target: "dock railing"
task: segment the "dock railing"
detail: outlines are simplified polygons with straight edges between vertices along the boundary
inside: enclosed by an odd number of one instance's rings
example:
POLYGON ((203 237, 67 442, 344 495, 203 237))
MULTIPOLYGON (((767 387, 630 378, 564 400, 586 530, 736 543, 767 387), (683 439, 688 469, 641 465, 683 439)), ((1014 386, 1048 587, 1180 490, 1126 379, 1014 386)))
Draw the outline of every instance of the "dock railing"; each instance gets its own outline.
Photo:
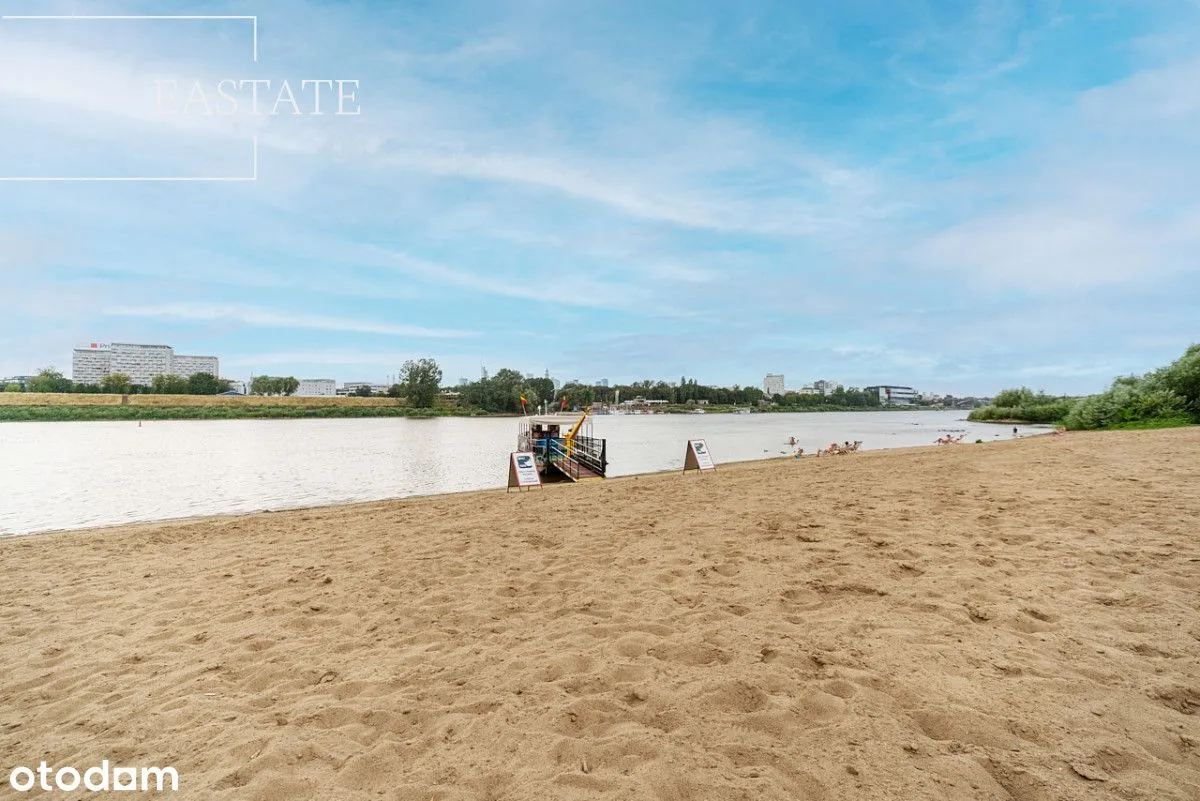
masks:
MULTIPOLYGON (((580 472, 578 461, 567 453, 566 443, 561 439, 553 438, 549 440, 548 461, 573 479, 578 480, 580 472)), ((578 455, 578 449, 576 449, 576 458, 578 455)))

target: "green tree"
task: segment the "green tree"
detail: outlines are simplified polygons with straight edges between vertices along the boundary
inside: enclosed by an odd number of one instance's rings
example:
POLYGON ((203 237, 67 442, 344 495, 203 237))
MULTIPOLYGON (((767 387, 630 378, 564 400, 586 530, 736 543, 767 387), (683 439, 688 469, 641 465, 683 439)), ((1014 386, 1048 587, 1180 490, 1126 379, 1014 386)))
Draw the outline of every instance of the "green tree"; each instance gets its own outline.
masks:
POLYGON ((113 394, 126 394, 130 392, 132 385, 130 377, 123 373, 118 372, 111 373, 103 377, 100 383, 100 387, 104 393, 113 394))
POLYGON ((252 379, 250 389, 251 394, 264 395, 291 395, 298 389, 299 381, 293 377, 256 376, 252 379))
POLYGON ((157 375, 152 378, 150 386, 150 392, 156 394, 189 394, 189 390, 188 379, 174 375, 157 375))
POLYGON ((228 390, 230 382, 220 380, 211 373, 199 372, 187 377, 187 393, 195 395, 215 395, 228 390))
POLYGON ((427 358, 415 360, 407 360, 401 370, 400 381, 409 405, 416 408, 431 408, 439 392, 443 375, 442 370, 435 360, 427 358))
POLYGON ((401 384, 397 383, 390 386, 387 392, 388 397, 398 399, 403 398, 404 388, 401 384))
POLYGON ((1027 387, 1022 387, 1018 389, 1006 389, 997 394, 993 401, 993 405, 999 407, 1009 407, 1013 408, 1025 405, 1030 405, 1034 400, 1034 392, 1027 387))
POLYGON ((30 390, 34 392, 53 393, 62 393, 71 392, 73 388, 73 382, 52 367, 42 368, 31 382, 30 390))
POLYGON ((526 383, 529 389, 529 394, 526 395, 530 407, 536 407, 541 401, 553 399, 555 393, 554 390, 553 380, 543 377, 539 378, 528 379, 526 383))
POLYGON ((16 382, 9 382, 4 388, 4 392, 23 392, 22 388, 20 384, 16 382))
POLYGON ((353 396, 360 397, 372 397, 372 391, 370 386, 364 384, 357 387, 355 389, 352 393, 353 396))
POLYGON ((1196 420, 1200 422, 1200 344, 1192 344, 1183 356, 1168 366, 1152 373, 1147 379, 1152 388, 1169 390, 1179 397, 1183 406, 1196 420))

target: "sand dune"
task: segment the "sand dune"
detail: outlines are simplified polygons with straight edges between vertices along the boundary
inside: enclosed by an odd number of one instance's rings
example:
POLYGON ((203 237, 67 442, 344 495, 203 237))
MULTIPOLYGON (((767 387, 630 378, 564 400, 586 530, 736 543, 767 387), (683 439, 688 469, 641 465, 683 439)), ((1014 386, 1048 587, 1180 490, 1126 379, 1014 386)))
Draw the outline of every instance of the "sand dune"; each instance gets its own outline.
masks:
POLYGON ((711 475, 661 475, 509 494, 495 492, 0 540, 0 769, 46 762, 84 767, 101 761, 176 767, 186 799, 660 799, 1021 799, 1200 799, 1200 429, 1098 434, 728 466, 711 475))

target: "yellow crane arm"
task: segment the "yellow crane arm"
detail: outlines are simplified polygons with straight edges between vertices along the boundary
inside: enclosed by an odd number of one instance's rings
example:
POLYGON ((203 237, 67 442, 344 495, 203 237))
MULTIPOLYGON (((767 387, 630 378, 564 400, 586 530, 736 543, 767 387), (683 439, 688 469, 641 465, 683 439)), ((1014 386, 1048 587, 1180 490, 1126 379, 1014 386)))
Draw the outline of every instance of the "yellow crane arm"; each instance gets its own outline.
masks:
POLYGON ((565 437, 568 455, 572 455, 574 439, 589 414, 590 409, 585 409, 579 420, 574 425, 565 437))

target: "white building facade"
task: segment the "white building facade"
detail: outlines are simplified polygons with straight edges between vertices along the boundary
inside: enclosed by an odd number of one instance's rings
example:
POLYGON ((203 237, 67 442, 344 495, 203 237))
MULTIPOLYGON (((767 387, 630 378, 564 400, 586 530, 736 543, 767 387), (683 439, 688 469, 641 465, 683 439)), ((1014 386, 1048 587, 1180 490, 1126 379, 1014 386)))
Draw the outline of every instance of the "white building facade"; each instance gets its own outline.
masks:
POLYGON ((865 388, 870 392, 877 392, 881 405, 902 406, 911 406, 916 404, 919 398, 919 394, 912 387, 891 385, 880 385, 865 388))
POLYGON ((174 355, 172 359, 172 374, 180 377, 187 378, 196 373, 208 373, 215 377, 219 375, 218 371, 219 367, 217 357, 210 356, 174 355))
POLYGON ((170 346, 127 343, 98 344, 92 342, 88 348, 74 348, 72 363, 72 380, 78 383, 98 384, 108 375, 118 372, 127 376, 134 385, 148 386, 156 375, 173 375, 186 378, 196 373, 206 372, 219 377, 219 365, 217 357, 176 355, 170 346))
POLYGON ((390 387, 386 385, 369 382, 346 382, 341 389, 336 393, 342 395, 350 395, 355 393, 355 391, 363 387, 367 387, 373 395, 382 394, 386 394, 390 387))
POLYGON ((314 397, 334 396, 337 394, 336 389, 336 384, 334 379, 300 379, 298 387, 295 396, 314 397))
POLYGON ((107 346, 102 346, 94 343, 88 348, 78 348, 74 350, 72 361, 72 380, 77 383, 92 384, 99 384, 102 379, 110 373, 111 352, 107 346))
POLYGON ((777 395, 783 395, 785 392, 784 374, 767 374, 764 379, 763 384, 764 393, 769 397, 777 395))

